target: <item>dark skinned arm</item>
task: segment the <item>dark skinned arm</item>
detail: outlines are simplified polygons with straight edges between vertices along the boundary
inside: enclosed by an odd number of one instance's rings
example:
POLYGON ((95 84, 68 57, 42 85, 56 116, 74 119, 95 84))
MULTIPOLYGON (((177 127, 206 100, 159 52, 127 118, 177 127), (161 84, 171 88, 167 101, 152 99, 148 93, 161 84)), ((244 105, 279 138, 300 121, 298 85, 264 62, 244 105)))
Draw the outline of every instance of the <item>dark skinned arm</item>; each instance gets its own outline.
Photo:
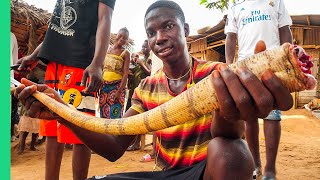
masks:
POLYGON ((96 34, 95 52, 94 55, 93 59, 90 65, 85 69, 82 80, 82 85, 85 85, 88 80, 88 78, 90 78, 90 82, 87 88, 84 89, 84 92, 88 93, 89 92, 95 92, 99 90, 103 84, 102 73, 104 58, 105 60, 106 50, 108 49, 110 38, 110 32, 111 24, 113 9, 107 6, 106 4, 99 2, 98 13, 98 24, 96 34))
POLYGON ((288 26, 284 26, 280 28, 279 29, 280 43, 282 46, 282 44, 287 42, 292 44, 293 40, 293 39, 290 27, 287 25, 288 26))
POLYGON ((137 62, 142 68, 144 72, 145 72, 147 76, 150 76, 151 72, 151 68, 150 63, 151 65, 151 59, 148 59, 146 63, 146 64, 140 59, 138 59, 137 62))
POLYGON ((119 100, 121 91, 124 89, 127 82, 129 71, 130 58, 130 54, 127 50, 124 57, 124 59, 123 74, 122 79, 121 81, 119 91, 118 89, 117 93, 115 97, 118 99, 116 100, 119 100))
MULTIPOLYGON (((17 88, 14 94, 16 98, 18 98, 25 108, 27 115, 31 117, 36 118, 50 120, 57 119, 62 124, 68 127, 81 141, 98 154, 102 156, 110 161, 115 161, 122 156, 133 140, 136 136, 118 136, 102 134, 90 131, 79 127, 63 119, 57 115, 53 113, 40 102, 31 95, 37 90, 44 93, 48 94, 52 98, 61 103, 65 104, 61 97, 59 96, 58 92, 48 86, 39 84, 35 84, 28 80, 23 78, 21 81, 22 85, 17 88)), ((134 116, 139 113, 131 109, 130 109, 125 113, 124 117, 134 116)))
POLYGON ((227 35, 225 45, 225 53, 226 63, 228 64, 232 64, 234 60, 236 47, 237 35, 236 33, 230 33, 230 31, 227 35))
MULTIPOLYGON (((136 136, 117 136, 97 133, 81 128, 65 120, 61 119, 58 121, 70 129, 83 143, 96 153, 112 162, 113 162, 120 158, 124 153, 136 136)), ((132 116, 137 114, 139 113, 131 109, 129 109, 125 114, 123 117, 127 117, 132 116)))

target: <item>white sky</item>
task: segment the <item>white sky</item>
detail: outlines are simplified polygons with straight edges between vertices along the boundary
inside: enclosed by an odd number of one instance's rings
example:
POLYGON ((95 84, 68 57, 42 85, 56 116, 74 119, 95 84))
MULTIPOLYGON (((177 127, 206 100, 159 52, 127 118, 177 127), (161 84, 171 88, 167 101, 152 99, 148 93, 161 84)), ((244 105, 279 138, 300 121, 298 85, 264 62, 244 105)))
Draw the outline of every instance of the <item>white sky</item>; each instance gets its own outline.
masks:
MULTIPOLYGON (((112 33, 117 33, 120 28, 125 27, 129 30, 130 34, 130 38, 135 40, 134 51, 139 51, 143 42, 146 37, 144 29, 144 16, 145 12, 149 5, 153 3, 156 0, 116 0, 116 5, 113 14, 111 30, 112 33)), ((175 0, 181 7, 185 13, 186 21, 190 26, 191 30, 191 34, 196 34, 196 30, 206 26, 213 26, 219 22, 222 18, 224 13, 222 13, 218 10, 210 10, 206 9, 203 5, 199 5, 200 0, 175 0)), ((285 5, 290 15, 313 14, 320 14, 320 0, 284 0, 285 5)), ((23 0, 31 5, 35 5, 36 7, 48 10, 48 12, 52 12, 56 2, 56 0, 23 0)))

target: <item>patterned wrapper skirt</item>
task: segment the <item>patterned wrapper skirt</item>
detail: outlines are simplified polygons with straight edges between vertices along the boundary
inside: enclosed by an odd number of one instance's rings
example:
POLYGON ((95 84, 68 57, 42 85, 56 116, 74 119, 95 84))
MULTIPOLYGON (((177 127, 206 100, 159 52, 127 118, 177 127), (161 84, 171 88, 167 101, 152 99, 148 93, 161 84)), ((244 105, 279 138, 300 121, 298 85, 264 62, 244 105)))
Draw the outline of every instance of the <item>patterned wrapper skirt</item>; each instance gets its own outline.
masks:
POLYGON ((115 97, 114 99, 116 93, 120 87, 121 82, 121 78, 120 80, 113 81, 109 82, 110 81, 105 81, 103 86, 99 93, 99 105, 100 117, 110 119, 121 118, 123 114, 124 103, 125 99, 125 92, 124 88, 121 92, 120 96, 119 101, 115 101, 115 97))

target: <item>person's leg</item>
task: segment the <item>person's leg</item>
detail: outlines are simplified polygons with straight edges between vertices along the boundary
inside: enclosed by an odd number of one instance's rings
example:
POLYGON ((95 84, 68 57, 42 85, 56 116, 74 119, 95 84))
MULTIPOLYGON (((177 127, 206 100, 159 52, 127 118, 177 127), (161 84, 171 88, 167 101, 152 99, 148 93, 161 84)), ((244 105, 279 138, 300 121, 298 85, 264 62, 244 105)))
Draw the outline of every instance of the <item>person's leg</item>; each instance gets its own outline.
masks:
MULTIPOLYGON (((73 179, 76 180, 82 180, 87 178, 91 154, 91 150, 88 149, 68 128, 58 123, 58 142, 68 144, 73 144, 73 155, 72 159, 73 179)), ((59 95, 63 96, 69 91, 73 92, 72 88, 76 89, 80 92, 84 91, 85 86, 80 86, 82 80, 83 74, 84 69, 68 66, 60 65, 59 68, 61 72, 58 77, 60 81, 58 88, 61 94, 59 95), (68 81, 69 83, 62 83, 67 75, 70 76, 68 81)), ((87 93, 81 95, 81 100, 78 104, 70 100, 65 99, 65 103, 66 102, 79 108, 78 110, 83 111, 95 117, 96 106, 95 108, 96 97, 96 93, 87 93)), ((101 100, 99 99, 99 105, 101 100)), ((98 98, 103 98, 102 96, 98 98)))
POLYGON ((140 161, 142 162, 146 162, 153 161, 156 157, 158 155, 156 151, 155 153, 156 149, 156 146, 155 146, 157 138, 155 132, 153 132, 152 135, 152 149, 151 153, 147 154, 142 157, 140 161))
POLYGON ((152 140, 152 152, 150 154, 152 158, 155 158, 156 152, 155 153, 156 149, 156 142, 157 138, 155 132, 153 132, 152 137, 153 135, 152 140))
MULTIPOLYGON (((45 140, 45 147, 46 151, 45 158, 45 180, 59 180, 60 169, 63 153, 64 148, 64 144, 59 143, 57 140, 57 121, 55 120, 49 120, 51 121, 44 120, 40 120, 40 125, 39 134, 44 137, 46 137, 45 140)), ((59 75, 60 77, 61 71, 61 67, 53 61, 49 61, 49 64, 47 65, 45 77, 45 84, 54 89, 57 90, 59 81, 58 80, 59 75)))
POLYGON ((46 138, 46 136, 42 136, 42 138, 38 138, 36 142, 36 145, 40 145, 45 142, 46 138))
POLYGON ((131 106, 131 97, 128 97, 128 99, 126 105, 125 111, 127 111, 131 106))
POLYGON ((19 123, 18 105, 19 100, 12 95, 11 96, 11 142, 15 140, 16 139, 15 135, 16 137, 15 131, 16 133, 15 129, 15 125, 19 123))
POLYGON ((140 143, 141 141, 141 135, 137 135, 133 142, 127 149, 127 151, 135 151, 140 149, 141 147, 140 143))
POLYGON ((22 154, 25 148, 25 142, 28 135, 28 132, 24 131, 21 131, 20 134, 19 143, 17 151, 18 154, 22 154))
POLYGON ((264 128, 266 147, 266 164, 264 170, 264 176, 273 177, 275 176, 276 172, 276 160, 281 133, 281 126, 280 121, 274 120, 264 120, 264 128))
POLYGON ((258 119, 254 119, 252 120, 248 120, 251 122, 249 123, 246 122, 245 137, 249 147, 250 151, 252 154, 255 164, 255 170, 259 172, 256 172, 258 176, 261 175, 261 161, 260 157, 259 140, 259 128, 258 119))
POLYGON ((47 136, 46 141, 46 150, 45 169, 45 179, 48 180, 59 180, 60 169, 62 157, 63 156, 64 144, 58 143, 57 141, 57 137, 55 136, 47 136))
POLYGON ((232 180, 236 179, 247 180, 251 180, 253 176, 252 175, 254 168, 254 162, 251 154, 245 141, 241 139, 229 139, 218 137, 216 137, 209 142, 208 149, 207 164, 203 176, 204 180, 214 179, 219 180, 232 180))
POLYGON ((73 179, 76 180, 83 180, 87 178, 91 155, 91 150, 86 146, 82 144, 74 144, 73 147, 72 167, 73 173, 73 179))
POLYGON ((30 148, 30 150, 35 151, 36 151, 35 145, 38 137, 38 133, 32 133, 32 138, 30 148))

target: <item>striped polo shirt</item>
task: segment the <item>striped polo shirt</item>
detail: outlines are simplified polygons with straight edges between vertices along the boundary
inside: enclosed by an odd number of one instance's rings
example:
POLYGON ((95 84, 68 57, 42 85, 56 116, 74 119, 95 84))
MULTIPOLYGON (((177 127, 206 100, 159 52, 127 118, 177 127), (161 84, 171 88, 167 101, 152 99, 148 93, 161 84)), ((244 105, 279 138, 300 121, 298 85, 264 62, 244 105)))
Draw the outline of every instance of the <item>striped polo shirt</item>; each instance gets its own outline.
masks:
MULTIPOLYGON (((191 166, 192 165, 200 162, 206 158, 207 154, 207 147, 209 142, 212 138, 210 132, 210 128, 212 120, 212 115, 209 113, 191 121, 186 122, 186 123, 162 130, 156 132, 157 139, 156 144, 156 161, 158 166, 167 169, 191 166)), ((168 81, 161 68, 155 75, 148 77, 141 81, 140 85, 136 88, 132 98, 132 109, 140 113, 150 110, 168 101, 178 95, 169 90, 168 81)), ((193 59, 193 65, 192 74, 194 83, 198 82, 202 79, 210 74, 217 66, 218 62, 210 62, 193 59)), ((187 84, 193 83, 190 77, 183 91, 187 90, 187 84)))

